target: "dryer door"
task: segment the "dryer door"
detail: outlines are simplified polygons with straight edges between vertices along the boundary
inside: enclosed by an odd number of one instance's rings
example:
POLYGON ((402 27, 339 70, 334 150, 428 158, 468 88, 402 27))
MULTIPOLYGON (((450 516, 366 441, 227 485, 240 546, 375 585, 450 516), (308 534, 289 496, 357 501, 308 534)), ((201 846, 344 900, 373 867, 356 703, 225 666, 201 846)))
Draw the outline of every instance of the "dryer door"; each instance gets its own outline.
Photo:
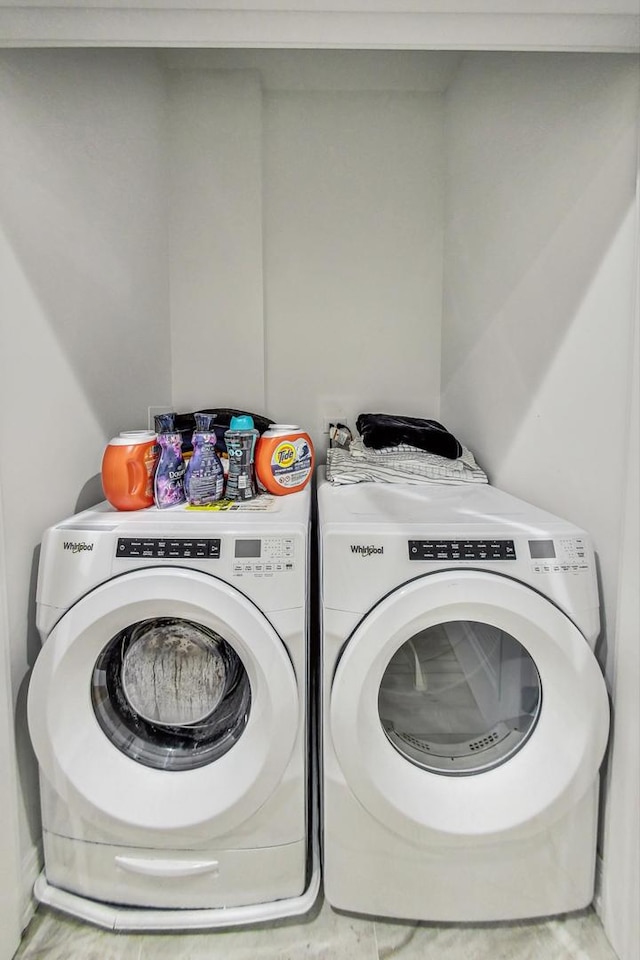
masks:
POLYGON ((179 568, 146 569, 114 578, 83 597, 58 622, 41 650, 30 681, 28 709, 31 737, 43 774, 72 810, 96 822, 116 821, 120 837, 127 828, 138 830, 195 831, 204 824, 208 836, 230 830, 255 812, 271 794, 287 767, 300 726, 300 706, 295 672, 281 639, 262 613, 238 590, 213 576, 179 568))
POLYGON ((450 843, 453 837, 491 837, 517 830, 520 837, 527 831, 535 832, 570 809, 595 781, 608 738, 609 708, 603 676, 586 640, 568 617, 541 595, 509 578, 481 571, 443 571, 413 581, 390 594, 363 619, 349 640, 337 665, 330 696, 330 732, 342 774, 362 805, 385 825, 412 840, 422 828, 450 843))

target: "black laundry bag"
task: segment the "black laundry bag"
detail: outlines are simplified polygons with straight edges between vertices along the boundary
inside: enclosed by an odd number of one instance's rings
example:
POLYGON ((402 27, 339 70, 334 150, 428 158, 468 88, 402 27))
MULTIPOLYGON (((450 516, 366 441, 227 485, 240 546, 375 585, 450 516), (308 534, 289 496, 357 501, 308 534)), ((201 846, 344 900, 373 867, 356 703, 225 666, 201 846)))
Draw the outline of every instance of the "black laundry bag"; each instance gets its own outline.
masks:
POLYGON ((252 417, 256 428, 261 435, 274 421, 262 415, 243 410, 232 408, 201 408, 191 413, 178 413, 175 417, 175 429, 182 434, 182 446, 183 454, 192 451, 192 435, 195 428, 195 412, 215 415, 214 427, 216 434, 216 450, 218 454, 227 452, 224 434, 229 427, 232 417, 237 416, 248 415, 252 417))
POLYGON ((449 459, 456 459, 462 455, 462 445, 444 426, 435 420, 385 414, 376 414, 365 413, 358 416, 356 426, 365 447, 376 449, 395 446, 404 443, 449 459))

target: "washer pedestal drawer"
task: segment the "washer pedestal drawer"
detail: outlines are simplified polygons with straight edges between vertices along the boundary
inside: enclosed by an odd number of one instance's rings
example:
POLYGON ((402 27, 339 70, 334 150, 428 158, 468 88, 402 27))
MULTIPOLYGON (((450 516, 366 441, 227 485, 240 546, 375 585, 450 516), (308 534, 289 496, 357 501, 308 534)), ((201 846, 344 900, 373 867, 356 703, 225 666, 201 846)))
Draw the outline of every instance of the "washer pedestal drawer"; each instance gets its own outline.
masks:
POLYGON ((172 908, 207 908, 241 906, 299 896, 305 889, 307 869, 307 844, 305 840, 279 846, 234 850, 158 850, 85 842, 44 831, 45 871, 49 884, 75 894, 101 901, 139 907, 172 908))

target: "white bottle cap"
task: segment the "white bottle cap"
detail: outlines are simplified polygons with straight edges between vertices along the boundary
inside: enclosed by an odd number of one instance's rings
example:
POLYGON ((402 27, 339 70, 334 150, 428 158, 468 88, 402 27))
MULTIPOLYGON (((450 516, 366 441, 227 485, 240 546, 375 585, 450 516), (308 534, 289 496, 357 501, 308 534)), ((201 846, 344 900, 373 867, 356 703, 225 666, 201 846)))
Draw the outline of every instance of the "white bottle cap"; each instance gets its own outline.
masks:
POLYGON ((141 442, 149 440, 155 439, 157 435, 154 430, 128 430, 126 431, 121 431, 119 436, 125 438, 129 438, 135 441, 141 442))
POLYGON ((271 424, 262 436, 270 437, 274 437, 294 433, 303 432, 300 427, 300 426, 292 424, 271 424))
POLYGON ((146 430, 140 430, 136 431, 122 431, 118 436, 113 438, 109 441, 109 445, 124 446, 128 446, 138 444, 148 443, 156 440, 157 436, 155 432, 146 430))

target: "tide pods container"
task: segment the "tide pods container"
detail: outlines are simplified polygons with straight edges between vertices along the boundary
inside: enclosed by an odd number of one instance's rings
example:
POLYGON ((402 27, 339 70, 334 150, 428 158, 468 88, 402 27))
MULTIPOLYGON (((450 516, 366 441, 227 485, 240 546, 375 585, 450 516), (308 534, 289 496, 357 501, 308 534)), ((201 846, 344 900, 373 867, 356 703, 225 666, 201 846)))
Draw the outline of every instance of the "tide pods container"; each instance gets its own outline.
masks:
POLYGON ((261 485, 269 492, 276 495, 284 495, 302 490, 309 481, 313 471, 315 460, 314 448, 310 436, 298 426, 289 424, 274 424, 257 440, 255 459, 256 474, 261 485))

